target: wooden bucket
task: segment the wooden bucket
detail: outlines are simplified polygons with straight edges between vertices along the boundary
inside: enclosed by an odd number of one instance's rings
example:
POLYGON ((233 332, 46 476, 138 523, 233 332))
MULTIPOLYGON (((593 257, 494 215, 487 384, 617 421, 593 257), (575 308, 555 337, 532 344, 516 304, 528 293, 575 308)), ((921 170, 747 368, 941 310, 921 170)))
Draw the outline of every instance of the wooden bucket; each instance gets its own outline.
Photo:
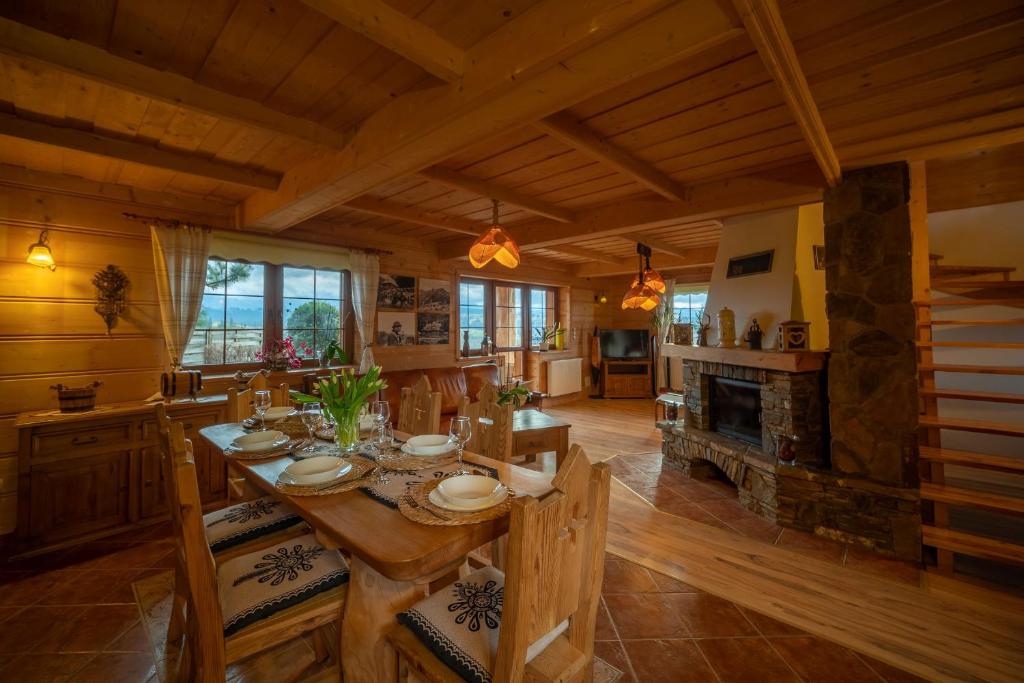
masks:
POLYGON ((50 386, 58 392, 58 399, 60 412, 64 413, 88 411, 94 409, 96 400, 96 389, 103 384, 99 381, 95 381, 89 385, 77 388, 67 387, 61 384, 50 386))

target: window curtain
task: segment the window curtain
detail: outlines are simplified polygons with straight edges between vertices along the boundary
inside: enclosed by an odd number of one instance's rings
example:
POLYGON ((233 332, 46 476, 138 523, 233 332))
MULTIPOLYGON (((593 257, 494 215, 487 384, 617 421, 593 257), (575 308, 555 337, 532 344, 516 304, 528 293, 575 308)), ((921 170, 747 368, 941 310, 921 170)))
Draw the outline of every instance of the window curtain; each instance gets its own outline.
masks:
POLYGON ((150 224, 157 291, 165 343, 174 370, 180 369, 184 352, 201 309, 211 237, 209 229, 186 225, 164 225, 150 224))
POLYGON ((374 364, 373 349, 375 312, 379 282, 379 258, 376 254, 352 253, 350 257, 350 271, 352 279, 352 305, 357 329, 361 340, 360 373, 368 372, 374 364))
POLYGON ((661 310, 660 323, 658 329, 656 374, 657 389, 669 386, 669 379, 665 359, 663 354, 665 341, 674 319, 674 300, 675 286, 674 279, 665 279, 666 291, 661 298, 660 304, 661 310))

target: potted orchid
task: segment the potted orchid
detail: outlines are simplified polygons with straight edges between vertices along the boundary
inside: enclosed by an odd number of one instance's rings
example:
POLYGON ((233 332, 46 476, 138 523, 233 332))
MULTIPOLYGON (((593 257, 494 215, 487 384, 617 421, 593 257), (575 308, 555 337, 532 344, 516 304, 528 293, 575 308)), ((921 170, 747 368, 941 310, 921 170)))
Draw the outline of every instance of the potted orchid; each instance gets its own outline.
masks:
POLYGON ((341 452, 351 452, 355 450, 359 440, 359 416, 371 397, 387 387, 387 382, 381 378, 381 367, 374 366, 365 374, 359 377, 353 368, 343 368, 337 373, 332 371, 330 378, 320 380, 319 384, 320 396, 312 396, 294 391, 290 392, 291 399, 300 403, 320 403, 336 424, 335 440, 341 452))
POLYGON ((267 369, 277 371, 286 370, 290 368, 298 368, 302 367, 302 361, 294 346, 292 337, 288 336, 281 340, 276 340, 264 345, 260 351, 256 352, 255 358, 264 363, 267 369))

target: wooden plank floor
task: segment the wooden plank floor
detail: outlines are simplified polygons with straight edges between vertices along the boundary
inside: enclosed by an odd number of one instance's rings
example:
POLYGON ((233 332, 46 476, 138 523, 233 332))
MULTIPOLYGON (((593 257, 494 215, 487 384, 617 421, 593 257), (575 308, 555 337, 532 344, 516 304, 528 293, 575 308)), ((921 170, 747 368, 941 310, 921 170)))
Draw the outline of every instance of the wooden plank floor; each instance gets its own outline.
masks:
POLYGON ((1019 682, 1024 671, 1024 603, 1014 598, 999 596, 998 602, 979 599, 976 591, 942 592, 877 578, 657 510, 619 481, 613 481, 607 550, 614 554, 887 663, 934 681, 966 681, 1019 682))

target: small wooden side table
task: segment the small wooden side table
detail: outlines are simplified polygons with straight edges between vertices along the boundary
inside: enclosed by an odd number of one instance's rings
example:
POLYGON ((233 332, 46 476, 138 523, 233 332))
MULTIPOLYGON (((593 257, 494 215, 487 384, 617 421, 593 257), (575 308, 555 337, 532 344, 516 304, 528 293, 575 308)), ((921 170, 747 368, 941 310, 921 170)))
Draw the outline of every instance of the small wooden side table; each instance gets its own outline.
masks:
POLYGON ((527 462, 535 461, 535 454, 552 451, 556 452, 556 464, 560 467, 568 451, 569 432, 570 424, 538 410, 522 409, 513 414, 512 457, 527 456, 527 462))

